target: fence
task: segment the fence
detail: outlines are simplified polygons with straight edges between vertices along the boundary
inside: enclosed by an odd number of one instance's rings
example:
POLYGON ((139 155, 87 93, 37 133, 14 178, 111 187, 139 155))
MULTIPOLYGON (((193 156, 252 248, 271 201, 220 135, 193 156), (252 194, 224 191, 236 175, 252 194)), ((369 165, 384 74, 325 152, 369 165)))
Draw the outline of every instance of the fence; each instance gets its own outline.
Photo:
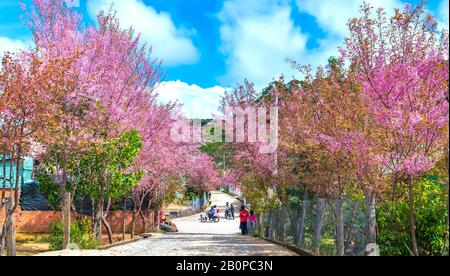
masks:
POLYGON ((190 200, 182 201, 184 202, 179 202, 176 204, 169 204, 163 207, 166 213, 166 214, 170 215, 171 218, 176 218, 182 216, 188 216, 193 215, 200 211, 204 208, 208 201, 206 195, 202 195, 201 197, 196 197, 190 200))
POLYGON ((200 205, 202 205, 201 200, 201 198, 197 197, 196 198, 190 201, 188 201, 188 205, 189 203, 192 207, 192 211, 195 211, 193 212, 200 210, 202 206, 200 205))
MULTIPOLYGON (((336 255, 337 251, 336 242, 338 238, 339 228, 336 219, 336 215, 335 200, 317 199, 310 199, 312 200, 302 201, 300 206, 294 208, 284 207, 274 209, 264 214, 259 215, 257 230, 259 235, 272 240, 297 246, 305 250, 323 256, 336 255)), ((364 255, 366 247, 364 235, 365 221, 365 212, 364 207, 358 202, 349 200, 345 200, 343 204, 343 233, 339 237, 343 238, 344 254, 348 256, 353 256, 364 255)))

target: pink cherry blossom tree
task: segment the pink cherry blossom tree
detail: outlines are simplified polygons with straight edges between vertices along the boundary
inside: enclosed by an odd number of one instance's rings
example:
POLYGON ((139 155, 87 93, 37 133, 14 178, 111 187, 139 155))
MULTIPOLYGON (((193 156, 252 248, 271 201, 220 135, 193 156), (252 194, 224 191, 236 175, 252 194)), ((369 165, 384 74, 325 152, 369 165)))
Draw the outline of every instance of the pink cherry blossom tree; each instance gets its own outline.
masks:
POLYGON ((362 95, 376 124, 380 125, 384 131, 380 137, 385 143, 382 148, 381 162, 395 178, 406 182, 410 192, 410 226, 412 249, 414 255, 419 255, 416 239, 415 229, 413 184, 414 178, 431 170, 445 149, 441 146, 446 142, 445 128, 448 124, 448 102, 446 98, 448 94, 448 30, 438 30, 436 21, 431 14, 426 14, 422 4, 415 7, 407 4, 403 10, 396 10, 394 16, 388 19, 383 9, 378 9, 373 17, 373 9, 366 3, 362 8, 363 17, 354 19, 349 22, 350 34, 346 41, 346 47, 342 51, 343 57, 349 61, 357 72, 357 78, 362 84, 362 95))

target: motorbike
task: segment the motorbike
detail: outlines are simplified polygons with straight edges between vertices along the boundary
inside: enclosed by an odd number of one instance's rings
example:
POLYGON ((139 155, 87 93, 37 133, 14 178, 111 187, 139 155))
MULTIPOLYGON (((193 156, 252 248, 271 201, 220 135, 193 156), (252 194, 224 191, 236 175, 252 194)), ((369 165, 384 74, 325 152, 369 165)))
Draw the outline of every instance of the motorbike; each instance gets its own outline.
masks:
POLYGON ((228 220, 234 220, 235 218, 233 214, 230 209, 226 209, 228 210, 225 210, 225 218, 228 220))
POLYGON ((204 223, 205 223, 209 221, 211 221, 217 223, 220 221, 220 218, 218 214, 216 214, 213 216, 210 215, 208 211, 206 214, 201 214, 200 217, 200 221, 204 223))

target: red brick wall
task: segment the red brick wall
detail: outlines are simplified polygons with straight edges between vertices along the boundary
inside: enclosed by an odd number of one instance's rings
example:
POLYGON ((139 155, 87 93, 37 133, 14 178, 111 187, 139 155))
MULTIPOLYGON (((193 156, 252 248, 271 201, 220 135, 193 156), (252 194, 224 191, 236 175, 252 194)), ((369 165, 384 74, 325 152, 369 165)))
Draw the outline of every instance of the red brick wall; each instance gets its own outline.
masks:
POLYGON ((62 219, 61 214, 57 212, 37 211, 20 211, 15 214, 14 221, 16 225, 16 232, 37 233, 46 233, 50 231, 50 225, 54 222, 62 219))
MULTIPOLYGON (((62 215, 61 212, 44 211, 21 211, 19 207, 15 214, 16 231, 24 233, 47 233, 50 231, 50 227, 52 223, 62 219, 62 215)), ((122 233, 122 224, 124 212, 120 211, 111 212, 107 219, 109 222, 114 233, 122 233)), ((125 223, 127 231, 130 233, 132 217, 132 212, 125 212, 125 223)), ((143 230, 143 222, 140 216, 137 216, 136 221, 136 233, 141 233, 143 230)), ((0 212, 0 226, 5 222, 5 206, 0 212)), ((152 229, 153 225, 153 220, 149 219, 149 229, 152 229)), ((76 218, 75 214, 72 214, 72 220, 73 222, 76 218)), ((9 191, 6 191, 6 197, 9 197, 9 191)), ((88 216, 83 216, 90 219, 92 218, 88 216)), ((153 214, 149 217, 153 218, 153 214)))
MULTIPOLYGON (((52 223, 62 219, 62 215, 61 212, 44 211, 17 211, 15 217, 16 231, 24 233, 47 233, 50 231, 50 227, 52 223)), ((118 233, 122 233, 122 228, 123 212, 119 211, 115 212, 111 212, 107 219, 109 221, 112 228, 113 232, 118 233)), ((131 226, 132 216, 132 212, 125 212, 125 223, 127 232, 130 232, 131 226)), ((136 220, 136 233, 141 233, 143 230, 143 226, 142 219, 138 216, 136 220)), ((5 215, 3 211, 0 214, 0 224, 3 224, 5 215)), ((72 214, 72 221, 75 220, 75 216, 76 215, 72 214)), ((150 230, 152 227, 152 222, 150 222, 150 230)), ((86 217, 90 219, 89 215, 86 217)))
MULTIPOLYGON (((21 211, 19 207, 15 214, 16 231, 24 233, 47 233, 50 231, 50 227, 52 223, 62 219, 62 215, 61 212, 45 211, 21 211)), ((110 213, 107 219, 109 222, 114 233, 122 233, 122 225, 124 212, 120 211, 110 212, 110 213)), ((132 213, 130 212, 125 212, 125 222, 127 233, 131 231, 132 213)), ((140 216, 137 216, 136 221, 136 233, 140 233, 143 232, 143 222, 140 216)), ((0 212, 0 226, 5 222, 5 206, 0 212)), ((152 229, 153 225, 153 219, 149 219, 149 229, 152 229)), ((72 220, 73 222, 76 218, 75 214, 72 214, 72 220)), ((6 197, 9 197, 9 191, 6 191, 6 197)), ((153 214, 151 214, 149 218, 153 218, 153 214)), ((88 216, 83 216, 90 219, 92 218, 88 216)), ((105 231, 104 227, 101 228, 105 231)))

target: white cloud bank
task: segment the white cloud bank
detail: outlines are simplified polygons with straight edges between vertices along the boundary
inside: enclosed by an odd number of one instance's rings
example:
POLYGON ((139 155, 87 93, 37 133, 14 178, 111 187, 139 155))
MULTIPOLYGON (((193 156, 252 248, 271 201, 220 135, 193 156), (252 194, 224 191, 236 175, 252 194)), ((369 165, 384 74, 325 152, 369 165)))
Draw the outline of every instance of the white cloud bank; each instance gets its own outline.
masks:
POLYGON ((190 38, 193 31, 177 27, 168 13, 164 12, 158 12, 152 7, 147 5, 141 0, 89 0, 87 3, 88 12, 91 18, 95 18, 100 10, 109 10, 112 4, 114 10, 116 10, 122 26, 127 27, 132 26, 137 32, 141 33, 141 37, 144 42, 153 47, 153 52, 155 56, 163 59, 164 65, 171 66, 194 64, 198 62, 199 58, 199 52, 190 38))
POLYGON ((440 22, 440 24, 444 27, 448 29, 449 27, 449 0, 442 0, 441 4, 440 2, 438 18, 440 22))
POLYGON ((267 0, 230 0, 225 2, 218 16, 221 26, 220 30, 221 50, 226 58, 226 75, 222 77, 222 83, 231 84, 237 81, 241 81, 246 78, 255 83, 257 87, 263 86, 281 74, 289 75, 295 73, 285 61, 288 57, 300 60, 305 54, 307 38, 294 23, 291 17, 292 7, 287 1, 267 0))
MULTIPOLYGON (((226 59, 226 74, 221 78, 222 82, 228 85, 246 78, 255 83, 258 89, 268 84, 271 80, 283 74, 288 78, 292 76, 298 77, 299 73, 291 68, 286 62, 286 57, 295 60, 302 64, 309 64, 316 66, 327 63, 328 57, 338 55, 338 47, 343 43, 343 39, 347 32, 347 21, 352 17, 359 16, 359 8, 364 0, 343 0, 339 1, 333 0, 296 0, 296 5, 292 5, 291 1, 285 0, 226 0, 223 5, 222 9, 217 16, 221 24, 220 33, 221 43, 221 50, 226 59), (300 12, 306 13, 316 18, 317 24, 326 33, 326 37, 317 41, 318 45, 315 49, 308 49, 307 44, 309 37, 293 22, 292 8, 298 8, 300 12)), ((401 0, 368 0, 375 7, 383 6, 388 11, 392 11, 396 7, 402 7, 401 0)))
POLYGON ((212 114, 217 113, 219 106, 221 97, 223 96, 226 89, 218 86, 207 88, 203 88, 195 84, 190 85, 177 79, 177 81, 162 82, 156 89, 159 94, 159 101, 163 103, 173 102, 177 101, 183 105, 182 111, 187 118, 198 118, 207 119, 212 118, 212 114))
MULTIPOLYGON (((323 30, 332 35, 343 38, 348 33, 347 22, 350 18, 359 16, 360 7, 364 1, 362 0, 323 0, 319 1, 315 0, 296 0, 297 6, 300 11, 307 13, 316 18, 317 22, 323 30)), ((402 6, 401 0, 364 0, 376 8, 381 7, 385 8, 386 11, 392 13, 393 10, 402 6)))
POLYGON ((22 40, 18 39, 13 39, 6 37, 1 37, 0 35, 0 57, 2 57, 5 52, 12 52, 16 51, 20 49, 24 49, 28 47, 28 44, 22 40))

